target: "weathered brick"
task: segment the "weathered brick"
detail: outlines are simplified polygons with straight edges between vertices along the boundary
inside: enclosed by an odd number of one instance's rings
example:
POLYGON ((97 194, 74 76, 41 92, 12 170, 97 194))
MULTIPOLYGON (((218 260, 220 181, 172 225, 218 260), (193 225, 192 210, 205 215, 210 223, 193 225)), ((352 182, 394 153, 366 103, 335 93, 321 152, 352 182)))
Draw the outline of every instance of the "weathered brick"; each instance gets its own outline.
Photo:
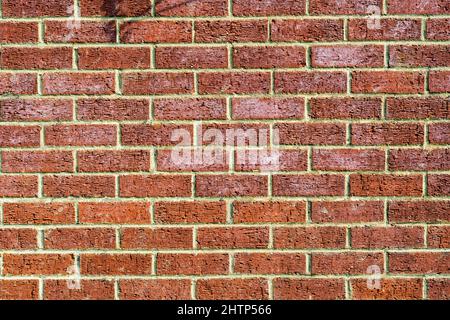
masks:
POLYGON ((354 71, 352 78, 352 92, 357 93, 390 93, 407 94, 420 93, 424 92, 424 74, 419 72, 391 71, 354 71))
POLYGON ((70 172, 74 172, 74 162, 72 153, 68 151, 10 151, 6 152, 2 152, 2 172, 25 173, 47 173, 70 172))
POLYGON ((139 224, 146 224, 150 223, 150 204, 143 202, 81 202, 79 205, 79 222, 83 224, 139 224))
POLYGON ((206 42, 210 43, 239 42, 264 42, 268 40, 268 24, 267 20, 218 20, 214 21, 195 21, 195 41, 204 43, 206 42))
POLYGON ((268 281, 264 279, 206 279, 197 281, 197 288, 196 295, 199 300, 210 300, 214 299, 225 300, 233 300, 237 299, 246 300, 267 300, 269 296, 268 290, 268 281))
POLYGON ((304 223, 306 220, 306 204, 303 202, 291 201, 287 202, 283 201, 271 201, 257 202, 251 201, 253 202, 233 202, 233 219, 234 223, 304 223))
POLYGON ((0 43, 4 44, 7 43, 38 43, 38 24, 35 22, 18 22, 0 21, 0 43))
POLYGON ((183 201, 178 202, 155 202, 155 221, 164 224, 176 224, 185 223, 189 224, 194 223, 224 223, 226 220, 226 207, 224 202, 198 201, 193 201, 189 202, 183 201))
POLYGON ((43 183, 43 192, 46 197, 64 198, 67 197, 96 197, 100 198, 107 197, 113 197, 115 194, 115 180, 113 176, 103 176, 93 175, 89 176, 83 175, 84 176, 72 175, 62 175, 56 176, 45 176, 43 183))
POLYGON ((122 253, 120 254, 81 254, 80 259, 80 272, 84 275, 147 275, 151 274, 153 256, 149 254, 126 254, 122 253))
POLYGON ((375 98, 312 98, 310 101, 310 116, 315 119, 379 119, 381 116, 381 99, 375 98))
POLYGON ((84 151, 78 152, 78 172, 119 172, 124 171, 131 172, 150 171, 150 152, 146 151, 139 150, 135 151, 84 151))
POLYGON ((392 197, 401 196, 422 196, 422 176, 418 175, 410 175, 374 174, 352 174, 350 177, 350 192, 352 196, 388 196, 392 197))
POLYGON ((328 171, 382 171, 385 167, 385 154, 384 150, 372 149, 314 149, 312 156, 312 165, 315 170, 328 171))
POLYGON ((271 40, 275 42, 308 42, 331 41, 337 41, 344 40, 344 25, 342 20, 330 19, 289 19, 285 20, 273 20, 271 31, 271 40))
POLYGON ((121 248, 126 249, 150 249, 154 250, 169 249, 192 249, 193 245, 193 233, 191 228, 158 228, 154 229, 146 228, 126 228, 121 230, 121 248))
POLYGON ((315 71, 299 71, 293 72, 276 72, 274 83, 276 93, 294 94, 301 93, 344 93, 347 89, 347 75, 342 72, 327 72, 323 71, 319 72, 315 71))
POLYGON ((212 275, 227 274, 229 267, 229 258, 228 254, 221 254, 217 253, 211 254, 202 253, 196 254, 181 254, 159 253, 157 256, 157 275, 212 275))
POLYGON ((313 46, 311 49, 311 58, 313 67, 382 67, 384 64, 384 46, 366 45, 360 46, 362 45, 356 46, 352 45, 340 46, 332 45, 334 46, 313 46))
POLYGON ((120 299, 129 300, 178 300, 180 299, 187 300, 191 298, 191 280, 183 279, 129 279, 119 280, 120 295, 120 299))
POLYGON ((322 175, 305 174, 301 175, 273 175, 273 194, 276 196, 338 196, 344 194, 344 176, 320 174, 322 175))
POLYGON ((345 248, 346 235, 345 228, 339 227, 281 227, 274 229, 274 247, 277 249, 319 249, 323 248, 334 249, 345 248))
POLYGON ((87 48, 83 47, 78 49, 78 64, 80 69, 89 69, 93 70, 97 69, 145 69, 150 67, 150 49, 146 48, 122 47, 121 48, 115 47, 91 47, 87 48))
POLYGON ((228 64, 228 49, 225 47, 191 47, 184 46, 180 47, 157 47, 155 53, 155 60, 156 68, 163 69, 202 69, 227 68, 228 64))
POLYGON ((50 20, 52 21, 45 21, 45 33, 44 38, 46 42, 53 43, 116 43, 116 25, 114 21, 90 21, 80 20, 58 21, 50 20))
POLYGON ((313 201, 311 207, 311 218, 313 222, 322 223, 359 223, 380 222, 384 220, 384 204, 380 201, 313 201))
POLYGON ((232 228, 217 227, 213 228, 199 228, 197 231, 197 239, 198 247, 202 249, 218 248, 225 249, 246 249, 267 248, 269 243, 269 232, 268 228, 252 227, 234 227, 232 228))

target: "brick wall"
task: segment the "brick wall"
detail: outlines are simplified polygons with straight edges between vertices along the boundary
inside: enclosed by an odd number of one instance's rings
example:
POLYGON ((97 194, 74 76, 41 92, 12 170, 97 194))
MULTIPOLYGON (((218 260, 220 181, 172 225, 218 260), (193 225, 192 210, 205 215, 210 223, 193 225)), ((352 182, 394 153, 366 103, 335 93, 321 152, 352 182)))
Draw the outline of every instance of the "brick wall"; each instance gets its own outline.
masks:
POLYGON ((450 1, 439 0, 157 0, 2 0, 0 26, 0 299, 8 299, 354 299, 450 299, 450 188, 450 1), (174 131, 187 133, 192 139, 182 150, 207 148, 199 132, 237 132, 269 132, 269 149, 278 149, 279 162, 276 170, 264 170, 262 163, 237 162, 238 151, 249 151, 256 146, 229 141, 218 149, 226 154, 222 162, 173 162, 173 151, 181 148, 173 138, 174 131))

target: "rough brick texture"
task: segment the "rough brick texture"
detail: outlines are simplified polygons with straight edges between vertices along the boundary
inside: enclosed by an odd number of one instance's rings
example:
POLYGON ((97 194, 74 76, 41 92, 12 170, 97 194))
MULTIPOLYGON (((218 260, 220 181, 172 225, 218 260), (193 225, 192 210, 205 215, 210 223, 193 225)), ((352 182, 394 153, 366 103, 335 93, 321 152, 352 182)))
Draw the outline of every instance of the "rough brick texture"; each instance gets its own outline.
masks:
POLYGON ((450 2, 446 0, 1 0, 0 5, 0 300, 119 299, 127 300, 224 299, 450 299, 450 2), (374 272, 381 271, 378 288, 368 285, 374 272), (80 287, 69 286, 79 271, 80 287))

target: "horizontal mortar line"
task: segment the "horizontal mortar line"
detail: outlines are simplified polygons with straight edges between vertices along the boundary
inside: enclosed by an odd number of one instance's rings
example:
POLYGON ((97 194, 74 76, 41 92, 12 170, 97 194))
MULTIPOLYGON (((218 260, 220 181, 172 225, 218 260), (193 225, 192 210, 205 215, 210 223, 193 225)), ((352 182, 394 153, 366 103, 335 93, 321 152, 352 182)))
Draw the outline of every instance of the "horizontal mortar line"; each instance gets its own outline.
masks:
MULTIPOLYGON (((167 16, 150 16, 130 17, 120 16, 122 17, 112 16, 84 16, 76 17, 72 16, 62 17, 51 16, 33 17, 2 17, 0 21, 15 21, 19 22, 24 21, 32 21, 36 22, 43 21, 65 21, 69 20, 92 21, 110 21, 131 22, 135 22, 166 21, 186 21, 190 22, 201 21, 243 21, 247 20, 258 21, 265 21, 282 19, 297 20, 319 20, 330 19, 334 20, 353 19, 373 19, 373 16, 368 14, 340 14, 336 15, 318 14, 305 15, 277 15, 255 16, 239 16, 235 15, 231 16, 226 15, 214 16, 167 16)), ((402 14, 388 13, 380 16, 381 20, 388 19, 406 19, 410 18, 415 19, 426 19, 431 20, 435 19, 450 18, 450 15, 446 14, 402 14)))
MULTIPOLYGON (((196 120, 196 119, 182 120, 169 119, 145 120, 72 120, 74 119, 57 121, 53 120, 45 121, 47 120, 28 121, 0 120, 0 127, 5 127, 14 125, 23 127, 41 125, 45 128, 60 125, 153 125, 232 125, 236 125, 240 124, 244 125, 251 124, 255 125, 286 124, 375 124, 402 124, 409 123, 425 125, 425 124, 446 123, 450 123, 450 119, 445 118, 439 119, 382 119, 377 118, 367 119, 341 119, 319 118, 310 119, 300 118, 249 119, 239 119, 218 119, 196 120)), ((377 144, 374 146, 396 146, 395 144, 377 144)), ((430 146, 441 146, 446 144, 427 144, 430 146)), ((321 144, 315 144, 311 146, 321 146, 321 144)), ((59 147, 52 145, 47 145, 50 147, 59 147)), ((405 146, 403 143, 397 146, 405 146)), ((61 147, 72 147, 62 145, 61 147)), ((130 147, 137 145, 127 145, 130 147)), ((365 145, 359 145, 360 148, 365 145)), ((291 144, 283 144, 288 146, 291 144)))
MULTIPOLYGON (((273 196, 273 200, 282 201, 297 200, 321 200, 325 201, 352 200, 364 201, 377 200, 381 201, 385 200, 398 201, 416 201, 421 200, 434 201, 432 200, 440 201, 449 200, 448 196, 426 196, 428 197, 418 196, 352 196, 348 198, 344 196, 332 196, 322 195, 310 196, 273 196)), ((114 200, 133 201, 155 200, 156 201, 173 201, 177 200, 182 201, 193 200, 192 196, 179 196, 177 197, 122 197, 118 198, 114 197, 47 197, 39 198, 35 197, 21 198, 10 197, 6 198, 0 198, 0 203, 16 201, 22 202, 45 202, 44 199, 49 202, 78 201, 108 201, 113 202, 114 200)), ((267 200, 267 195, 261 196, 219 197, 202 197, 196 196, 195 200, 208 200, 212 201, 227 200, 256 201, 267 200)))
MULTIPOLYGON (((135 275, 92 275, 80 274, 81 280, 104 280, 108 281, 121 280, 171 280, 201 280, 224 279, 240 279, 265 278, 276 279, 278 278, 287 279, 343 279, 347 278, 352 279, 370 279, 374 275, 360 274, 356 274, 352 275, 344 274, 316 275, 302 274, 291 275, 283 274, 272 274, 268 275, 260 274, 241 274, 237 273, 233 274, 228 273, 215 275, 210 274, 200 275, 168 275, 164 274, 146 275, 139 274, 135 275)), ((5 280, 36 280, 40 279, 47 280, 73 280, 73 275, 25 275, 21 276, 11 275, 0 275, 0 279, 5 280)), ((430 279, 450 279, 450 275, 433 273, 429 274, 388 274, 382 273, 382 279, 430 279)))
POLYGON ((289 41, 236 41, 231 42, 227 41, 177 42, 101 42, 86 41, 84 42, 58 41, 54 41, 48 40, 44 42, 13 42, 3 43, 1 47, 10 48, 58 48, 65 47, 72 48, 72 47, 83 48, 146 48, 150 49, 154 47, 159 48, 169 48, 173 47, 188 48, 228 48, 227 45, 232 45, 232 48, 251 47, 262 47, 260 46, 275 47, 285 46, 292 47, 314 47, 348 45, 360 46, 371 45, 385 45, 392 46, 399 45, 403 46, 416 45, 423 47, 438 45, 444 46, 450 44, 450 40, 436 40, 430 39, 426 40, 414 39, 382 39, 378 40, 368 39, 361 39, 339 40, 332 41, 328 40, 322 41, 307 41, 299 39, 298 41, 291 40, 289 41))
POLYGON ((387 226, 384 221, 376 222, 342 222, 297 222, 287 223, 269 222, 241 223, 237 222, 231 223, 173 223, 169 224, 157 223, 152 224, 124 223, 91 223, 91 222, 72 224, 61 224, 57 223, 51 224, 41 224, 37 223, 31 224, 9 224, 5 223, 0 226, 0 229, 30 229, 39 228, 40 230, 47 231, 57 229, 84 229, 88 228, 105 229, 137 229, 150 229, 154 230, 159 229, 191 229, 195 227, 200 228, 266 228, 270 227, 277 228, 302 228, 307 227, 314 228, 329 227, 350 228, 373 227, 399 227, 404 229, 419 227, 446 227, 450 226, 450 219, 449 221, 436 223, 412 222, 392 222, 387 226))
MULTIPOLYGON (((167 176, 190 176, 194 175, 201 176, 230 175, 228 176, 255 176, 266 177, 270 174, 276 175, 291 176, 305 175, 306 171, 310 173, 307 175, 317 176, 330 174, 331 175, 359 174, 382 175, 406 176, 428 174, 446 174, 450 173, 450 170, 434 171, 393 171, 386 173, 383 168, 378 171, 370 171, 366 170, 350 171, 315 170, 291 171, 236 171, 231 172, 227 169, 223 171, 218 170, 198 171, 190 171, 188 168, 183 171, 158 171, 154 172, 149 170, 147 171, 107 171, 103 172, 95 171, 71 172, 54 172, 50 173, 38 172, 3 172, 2 176, 16 176, 19 174, 22 176, 37 176, 35 175, 64 177, 79 176, 111 176, 115 175, 124 176, 150 176, 154 175, 167 176)), ((388 197, 396 197, 394 196, 385 196, 388 197)))
MULTIPOLYGON (((85 254, 108 254, 112 255, 131 254, 145 255, 156 254, 217 254, 242 253, 310 253, 315 254, 327 253, 332 254, 355 253, 368 253, 366 254, 382 253, 383 248, 364 249, 344 248, 323 249, 319 248, 295 249, 287 249, 279 248, 270 249, 266 248, 256 249, 237 248, 217 249, 212 248, 184 249, 150 249, 146 250, 138 249, 101 249, 95 250, 91 249, 87 250, 75 249, 44 249, 28 250, 2 250, 0 254, 19 255, 42 254, 42 255, 51 254, 73 254, 78 253, 85 254)), ((394 249, 388 249, 387 254, 396 253, 450 253, 450 249, 444 248, 396 248, 394 249)))
MULTIPOLYGON (((197 149, 204 150, 209 150, 207 145, 201 146, 132 146, 123 145, 119 146, 112 146, 90 147, 80 146, 82 147, 60 147, 56 146, 30 147, 4 148, 0 147, 0 151, 7 152, 40 152, 77 151, 80 153, 97 151, 101 152, 110 151, 152 151, 193 150, 197 149)), ((370 151, 375 150, 379 151, 392 150, 411 150, 434 151, 443 151, 448 149, 449 145, 403 145, 397 146, 393 145, 387 146, 366 146, 344 145, 335 146, 325 145, 315 145, 311 146, 307 145, 271 145, 282 151, 308 151, 309 148, 313 147, 313 149, 318 151, 325 150, 329 151, 334 150, 351 150, 370 151)), ((232 150, 251 151, 265 150, 266 146, 224 146, 215 148, 212 150, 227 152, 231 152, 232 150)), ((405 171, 413 173, 419 172, 426 173, 433 172, 433 170, 427 170, 423 169, 418 171, 412 170, 405 171)), ((352 173, 357 172, 362 170, 353 170, 352 173)))
POLYGON ((401 170, 389 171, 387 174, 384 169, 376 170, 364 170, 360 169, 357 171, 342 170, 344 171, 330 170, 319 170, 315 169, 309 170, 269 171, 235 171, 231 172, 227 169, 219 170, 192 171, 188 168, 183 170, 158 170, 154 171, 150 170, 144 171, 91 171, 89 170, 85 171, 43 172, 37 171, 35 172, 3 171, 2 176, 16 176, 19 174, 25 176, 43 175, 43 177, 48 176, 84 176, 125 175, 180 175, 191 174, 208 176, 209 175, 221 175, 225 174, 238 175, 261 175, 265 176, 269 173, 275 175, 304 175, 308 173, 311 175, 346 175, 344 174, 357 175, 361 174, 368 175, 389 175, 402 176, 409 175, 432 174, 450 174, 450 170, 419 171, 401 170))
MULTIPOLYGON (((111 73, 119 71, 122 76, 132 74, 146 73, 151 74, 178 73, 188 73, 199 72, 200 74, 205 73, 270 73, 271 69, 276 72, 291 73, 301 72, 305 73, 324 72, 343 72, 347 71, 349 67, 317 67, 311 68, 303 67, 281 68, 235 68, 231 69, 227 68, 177 68, 174 65, 174 68, 125 68, 121 69, 107 68, 92 68, 76 69, 70 68, 66 69, 62 68, 40 69, 33 68, 27 69, 19 69, 15 68, 11 69, 6 68, 2 68, 0 73, 10 73, 12 72, 31 73, 58 74, 69 74, 73 73, 80 74, 84 74, 111 73)), ((417 72, 450 71, 450 67, 442 66, 430 67, 425 65, 418 67, 399 66, 387 68, 383 67, 350 67, 352 72, 368 71, 373 72, 384 72, 388 71, 405 72, 417 72)), ((132 79, 136 81, 139 79, 132 79)))

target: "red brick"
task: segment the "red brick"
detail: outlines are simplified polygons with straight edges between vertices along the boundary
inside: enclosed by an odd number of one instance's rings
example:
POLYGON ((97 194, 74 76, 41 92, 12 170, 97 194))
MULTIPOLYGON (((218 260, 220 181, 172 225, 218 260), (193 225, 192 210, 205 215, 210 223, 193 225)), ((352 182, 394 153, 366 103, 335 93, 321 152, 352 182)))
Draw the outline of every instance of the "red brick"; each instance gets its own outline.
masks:
POLYGON ((331 46, 312 46, 311 51, 312 67, 383 67, 384 63, 384 46, 374 45, 354 45, 338 46, 335 45, 331 46))
POLYGON ((228 254, 207 254, 203 253, 199 254, 179 254, 159 253, 157 256, 157 275, 206 275, 227 274, 229 267, 229 259, 228 254))
POLYGON ((190 224, 195 223, 226 223, 226 206, 224 202, 198 201, 192 202, 182 201, 180 202, 156 202, 154 206, 155 222, 162 224, 177 224, 186 223, 190 224))
POLYGON ((391 71, 354 71, 352 79, 352 92, 357 93, 396 93, 401 94, 412 93, 420 93, 424 92, 424 74, 419 72, 391 71))
POLYGON ((234 119, 301 119, 305 116, 304 115, 305 102, 304 98, 281 98, 276 97, 272 98, 232 98, 232 113, 234 119))
POLYGON ((38 43, 38 22, 16 22, 2 21, 0 24, 0 43, 38 43))
POLYGON ((267 248, 269 243, 269 228, 249 227, 244 228, 242 227, 233 227, 221 228, 217 227, 215 228, 199 228, 197 231, 197 241, 199 248, 204 249, 248 249, 267 248))
POLYGON ((191 280, 183 279, 131 279, 119 280, 120 295, 120 299, 129 300, 189 300, 191 297, 191 280))
POLYGON ((113 176, 97 176, 99 175, 85 176, 68 175, 66 176, 45 176, 43 183, 43 192, 46 197, 62 198, 69 197, 96 197, 100 198, 107 197, 113 197, 115 194, 115 180, 113 176))
POLYGON ((225 47, 189 47, 184 46, 180 47, 157 47, 155 51, 155 60, 156 68, 163 69, 204 69, 227 68, 228 64, 228 49, 225 47))
POLYGON ((215 149, 215 151, 202 149, 203 148, 192 148, 180 150, 176 149, 166 150, 158 150, 156 157, 156 166, 158 171, 167 172, 224 172, 229 170, 229 156, 226 155, 227 150, 219 149, 215 149))
POLYGON ((56 43, 116 43, 116 23, 113 21, 92 21, 70 20, 68 21, 45 21, 45 34, 44 36, 45 42, 56 43))
POLYGON ((276 196, 340 196, 344 195, 344 176, 334 175, 328 175, 324 174, 320 175, 306 174, 301 175, 273 175, 273 194, 276 196))
POLYGON ((315 119, 379 119, 381 116, 381 99, 375 98, 312 98, 310 101, 310 116, 315 119))
POLYGON ((209 120, 226 119, 226 100, 222 98, 188 98, 184 99, 176 98, 164 98, 156 99, 153 102, 154 111, 153 111, 155 119, 162 120, 209 120))
POLYGON ((389 151, 389 164, 390 170, 399 171, 425 171, 446 170, 450 170, 450 150, 446 149, 432 149, 428 150, 424 149, 394 149, 389 151))
POLYGON ((280 142, 281 144, 290 145, 344 145, 346 141, 346 129, 345 125, 328 123, 283 123, 276 125, 275 128, 279 130, 280 142))
POLYGON ((237 150, 235 158, 235 170, 238 171, 256 172, 257 171, 261 172, 274 171, 307 171, 307 150, 269 150, 265 149, 259 151, 259 154, 255 154, 255 152, 250 150, 237 150), (278 162, 272 163, 270 162, 276 157, 278 162))
POLYGON ((241 72, 234 71, 230 72, 218 72, 200 73, 198 76, 199 94, 258 94, 269 93, 270 87, 270 74, 265 72, 241 72))
POLYGON ((434 97, 429 97, 425 98, 387 98, 387 118, 392 119, 450 119, 450 110, 448 106, 448 102, 444 98, 434 97))
POLYGON ((68 69, 72 68, 72 49, 67 47, 55 48, 17 48, 1 48, 0 68, 5 69, 68 69))
POLYGON ((149 120, 149 101, 145 99, 104 99, 98 98, 96 99, 81 99, 77 101, 77 105, 78 119, 81 120, 127 121, 136 120, 149 120))
POLYGON ((449 93, 450 91, 450 71, 430 71, 429 76, 429 91, 432 93, 449 93))
POLYGON ((370 249, 404 248, 424 248, 424 229, 421 227, 359 227, 351 229, 351 248, 370 249))
POLYGON ((2 9, 3 17, 17 17, 24 18, 33 17, 54 16, 58 16, 65 17, 73 15, 74 11, 73 0, 35 0, 31 1, 27 0, 4 0, 2 5, 2 9))
POLYGON ((146 224, 150 223, 150 204, 143 202, 83 202, 79 204, 79 222, 82 224, 127 224, 146 224))
POLYGON ((44 245, 46 249, 79 250, 111 249, 115 248, 115 229, 95 228, 62 228, 56 229, 46 230, 44 234, 44 245))
POLYGON ((51 225, 64 224, 71 224, 75 223, 75 214, 74 205, 70 203, 46 202, 38 202, 34 203, 3 203, 3 214, 4 224, 24 224, 28 225, 35 224, 51 225))
POLYGON ((6 229, 2 228, 0 231, 0 250, 16 250, 37 249, 37 231, 32 229, 6 229))
POLYGON ((150 152, 141 150, 114 151, 108 150, 110 151, 82 151, 78 152, 78 172, 118 172, 125 171, 129 172, 150 171, 150 152))
POLYGON ((372 149, 314 149, 312 157, 314 170, 329 171, 382 171, 385 167, 385 154, 384 150, 372 149))
POLYGON ((439 175, 436 174, 432 175, 428 175, 428 195, 433 196, 450 196, 450 174, 443 174, 439 175))
POLYGON ((267 146, 270 142, 268 136, 270 128, 269 124, 253 122, 239 123, 227 122, 229 123, 214 123, 200 124, 197 128, 198 145, 206 146, 216 146, 221 147, 222 145, 226 146, 247 147, 267 146))
POLYGON ((225 197, 248 196, 267 196, 268 182, 267 176, 249 175, 197 175, 196 180, 196 195, 199 197, 225 197))
POLYGON ((168 21, 148 20, 146 21, 131 21, 123 22, 120 26, 120 41, 124 43, 186 43, 192 41, 192 24, 188 21, 168 21))
POLYGON ((252 274, 286 274, 290 275, 297 274, 304 274, 306 271, 306 258, 304 254, 282 253, 239 253, 235 255, 234 268, 235 273, 252 274))
POLYGON ((175 140, 172 140, 172 137, 176 138, 178 132, 188 133, 191 138, 193 135, 193 127, 190 125, 162 124, 155 124, 151 125, 141 124, 131 125, 122 125, 122 144, 132 146, 156 146, 179 145, 179 141, 175 140))
POLYGON ((250 202, 233 202, 233 219, 234 223, 304 223, 306 220, 306 206, 305 202, 291 201, 271 201, 257 202, 254 201, 250 202))
POLYGON ((45 133, 45 144, 52 146, 113 146, 117 144, 117 129, 115 125, 54 125, 46 127, 45 133))
POLYGON ((71 254, 3 254, 3 273, 7 275, 18 275, 22 276, 27 275, 66 275, 70 267, 73 267, 74 263, 74 256, 71 254))
POLYGON ((322 249, 320 248, 334 249, 345 248, 346 232, 345 228, 341 227, 282 227, 274 229, 274 247, 277 249, 322 249))
POLYGON ((298 279, 278 278, 273 281, 274 293, 274 299, 287 300, 341 300, 345 298, 344 280, 340 279, 298 279))
POLYGON ((138 73, 125 73, 122 75, 123 85, 123 93, 129 95, 144 95, 151 94, 155 95, 170 94, 188 94, 194 92, 194 77, 192 73, 169 72, 171 73, 160 72, 154 73, 144 72, 138 73))
POLYGON ((161 0, 155 2, 155 13, 157 16, 176 17, 183 16, 189 17, 212 16, 226 16, 228 13, 228 0, 209 0, 195 1, 173 0, 161 0))
POLYGON ((384 260, 383 253, 371 252, 372 253, 352 252, 345 252, 343 253, 313 253, 311 259, 312 259, 311 272, 315 275, 324 275, 349 274, 353 275, 356 274, 367 274, 368 267, 375 265, 379 267, 382 272, 383 270, 384 260))
POLYGON ((52 73, 44 74, 43 79, 43 93, 46 95, 89 95, 112 94, 115 92, 115 83, 114 74, 110 73, 88 73, 74 72, 72 73, 52 73))
POLYGON ((282 68, 300 68, 306 66, 306 51, 304 47, 298 46, 266 46, 262 47, 250 46, 245 46, 243 47, 235 47, 233 50, 233 64, 235 68, 261 69, 282 68))
POLYGON ((0 73, 0 94, 6 96, 10 95, 29 94, 33 94, 37 93, 37 74, 15 73, 0 73))
POLYGON ((0 126, 0 147, 40 147, 40 133, 41 129, 37 126, 0 126))
POLYGON ((384 204, 380 201, 318 201, 316 202, 312 202, 311 209, 311 218, 313 222, 320 223, 359 223, 382 222, 384 219, 384 204))
POLYGON ((6 99, 0 101, 0 121, 20 121, 24 122, 43 121, 67 121, 73 119, 73 104, 71 100, 67 99, 6 99))
POLYGON ((78 48, 79 69, 144 69, 150 67, 150 48, 118 47, 90 47, 88 48, 78 48))
POLYGON ((304 15, 306 12, 305 8, 306 8, 305 0, 238 0, 233 0, 233 15, 238 16, 256 16, 297 15, 304 15))
POLYGON ((377 40, 391 41, 400 40, 421 40, 421 22, 417 19, 400 19, 371 17, 367 19, 350 19, 348 24, 349 32, 349 40, 361 41, 362 40, 368 40, 372 41, 377 40))
POLYGON ((344 40, 344 25, 342 20, 330 19, 289 19, 285 20, 273 20, 271 31, 271 40, 275 42, 307 42, 330 41, 339 41, 344 40))
POLYGON ((427 39, 432 40, 450 40, 450 19, 448 18, 438 18, 434 19, 431 19, 427 20, 426 30, 427 34, 427 39))
POLYGON ((80 8, 82 16, 111 16, 116 17, 121 16, 128 17, 151 16, 152 0, 132 0, 110 1, 106 2, 102 0, 80 0, 80 8))
POLYGON ((28 176, 7 175, 9 176, 4 175, 0 177, 0 198, 11 197, 17 197, 21 198, 32 197, 36 197, 38 193, 38 176, 28 176))
POLYGON ((389 254, 389 269, 390 273, 395 274, 449 274, 450 258, 450 254, 447 252, 409 252, 407 253, 393 252, 389 254))
POLYGON ((420 45, 422 46, 414 45, 395 45, 389 47, 390 60, 389 65, 393 67, 443 67, 450 66, 450 46, 446 45, 420 45))
POLYGON ((422 196, 422 175, 410 175, 374 174, 352 174, 350 177, 350 192, 352 196, 388 196, 392 197, 401 196, 422 196))
POLYGON ((225 300, 267 300, 269 297, 267 280, 263 279, 250 279, 210 279, 206 280, 202 279, 197 281, 197 285, 196 298, 202 300, 210 300, 214 299, 225 300))
POLYGON ((0 300, 37 300, 39 295, 38 280, 0 280, 0 300))
POLYGON ((310 5, 310 13, 316 15, 320 14, 339 15, 353 15, 357 14, 364 15, 370 13, 370 8, 375 7, 382 8, 382 0, 342 0, 337 3, 336 1, 332 0, 311 0, 310 5))
POLYGON ((187 197, 191 196, 191 176, 189 175, 133 175, 125 175, 120 177, 120 197, 187 197))
POLYGON ((449 144, 450 142, 450 123, 434 123, 429 125, 429 141, 431 144, 444 145, 449 144))
POLYGON ((430 226, 428 229, 428 247, 433 248, 441 248, 446 249, 450 248, 450 227, 448 226, 430 226))
POLYGON ((81 254, 80 261, 81 266, 80 269, 81 274, 86 275, 147 275, 151 274, 153 256, 149 254, 81 254))
POLYGON ((352 144, 357 145, 370 145, 368 146, 377 145, 422 145, 424 141, 424 129, 422 124, 408 123, 383 123, 375 124, 366 123, 362 124, 352 124, 352 144))
POLYGON ((391 14, 446 14, 450 14, 450 4, 445 0, 426 0, 428 1, 416 0, 405 1, 401 0, 390 0, 388 8, 388 13, 391 14))
POLYGON ((144 249, 148 250, 175 249, 192 249, 193 245, 193 232, 191 228, 158 228, 154 229, 146 228, 126 228, 121 230, 121 248, 126 249, 144 249))
POLYGON ((448 279, 429 279, 427 280, 428 286, 428 298, 434 300, 449 300, 450 298, 450 280, 448 279))
POLYGON ((214 21, 195 21, 195 42, 209 42, 214 43, 221 42, 264 42, 268 40, 268 22, 264 20, 218 20, 214 21))
POLYGON ((69 284, 76 286, 78 284, 72 280, 45 280, 44 285, 44 299, 47 300, 114 300, 114 282, 109 280, 86 280, 84 279, 79 281, 80 288, 69 288, 69 284))
POLYGON ((413 223, 417 222, 430 223, 438 223, 450 221, 450 217, 448 213, 450 209, 450 201, 427 201, 423 200, 421 201, 392 201, 389 205, 389 218, 390 222, 399 223, 413 223))
POLYGON ((274 83, 276 93, 294 94, 301 93, 345 93, 347 89, 347 74, 343 72, 327 72, 323 71, 319 72, 315 71, 298 71, 294 72, 276 72, 274 83))
POLYGON ((401 300, 422 299, 423 283, 422 279, 380 279, 380 288, 369 288, 367 283, 372 283, 372 279, 352 279, 351 281, 352 295, 354 299, 359 300, 401 300))
POLYGON ((73 157, 72 152, 60 151, 12 151, 8 152, 4 151, 2 154, 2 172, 31 173, 46 173, 69 172, 73 172, 74 168, 73 163, 73 157))

